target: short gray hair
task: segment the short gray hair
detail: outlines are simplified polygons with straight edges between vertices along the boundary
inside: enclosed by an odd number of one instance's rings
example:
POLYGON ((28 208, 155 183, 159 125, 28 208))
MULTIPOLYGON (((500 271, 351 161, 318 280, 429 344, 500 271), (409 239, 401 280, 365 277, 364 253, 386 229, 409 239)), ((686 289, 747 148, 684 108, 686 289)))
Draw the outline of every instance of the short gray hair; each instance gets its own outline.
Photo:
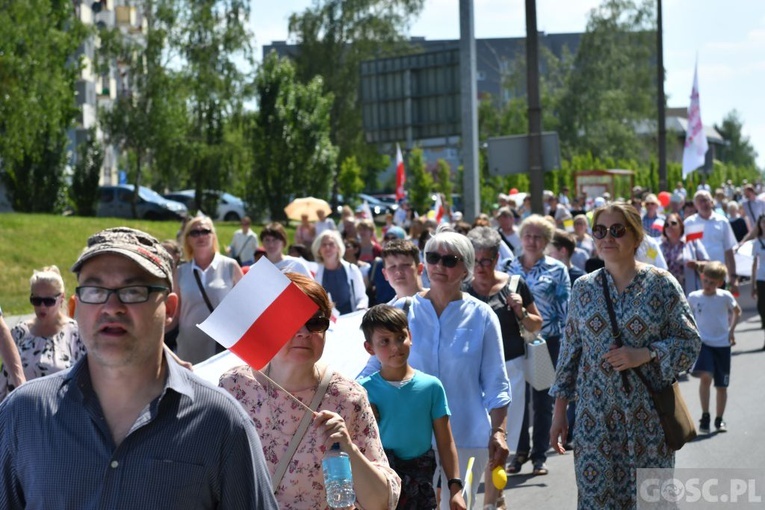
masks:
POLYGON ((467 275, 463 281, 467 282, 472 280, 475 261, 475 251, 471 242, 465 235, 452 231, 444 230, 439 227, 437 233, 427 241, 424 252, 436 251, 440 248, 445 249, 459 256, 463 259, 467 273, 467 275))
POLYGON ((320 233, 314 240, 311 247, 311 250, 317 262, 324 263, 323 258, 320 253, 320 247, 324 239, 328 237, 334 241, 338 248, 338 255, 340 260, 343 259, 345 252, 345 245, 339 232, 335 230, 329 229, 320 233))
POLYGON ((480 226, 472 229, 468 232, 467 237, 471 242, 475 251, 486 250, 491 252, 495 257, 498 253, 501 240, 499 233, 490 227, 480 226))
POLYGON ((523 237, 526 229, 530 226, 534 226, 541 230, 546 239, 546 243, 549 244, 554 236, 555 230, 555 226, 549 221, 542 216, 537 214, 532 214, 523 221, 520 226, 519 233, 520 237, 523 237))

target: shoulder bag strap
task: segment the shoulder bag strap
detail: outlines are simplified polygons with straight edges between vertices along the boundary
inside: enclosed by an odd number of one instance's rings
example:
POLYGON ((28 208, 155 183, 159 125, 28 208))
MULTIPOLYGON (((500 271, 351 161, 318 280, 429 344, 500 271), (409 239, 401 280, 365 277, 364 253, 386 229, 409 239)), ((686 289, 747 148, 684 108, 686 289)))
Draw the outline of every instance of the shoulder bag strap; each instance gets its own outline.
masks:
POLYGON ((309 407, 314 412, 310 412, 306 411, 294 435, 291 440, 285 453, 282 457, 276 469, 272 478, 272 489, 275 491, 278 487, 295 452, 306 432, 313 418, 313 414, 317 409, 321 402, 328 388, 329 383, 334 373, 330 367, 326 367, 322 379, 315 393, 312 401, 309 407))
POLYGON ((198 269, 192 269, 196 282, 199 288, 203 298, 207 306, 211 313, 213 312, 214 308, 205 290, 200 277, 198 269))
MULTIPOLYGON (((605 269, 601 269, 600 277, 604 292, 606 304, 612 328, 612 334, 614 339, 614 343, 620 348, 624 345, 623 341, 621 337, 621 332, 618 327, 616 318, 608 286, 605 269)), ((626 371, 622 371, 621 374, 623 387, 626 392, 631 392, 631 386, 626 371)))
POLYGON ((407 317, 408 318, 409 311, 411 307, 412 302, 412 298, 410 297, 406 297, 405 300, 404 304, 402 308, 403 311, 407 317))

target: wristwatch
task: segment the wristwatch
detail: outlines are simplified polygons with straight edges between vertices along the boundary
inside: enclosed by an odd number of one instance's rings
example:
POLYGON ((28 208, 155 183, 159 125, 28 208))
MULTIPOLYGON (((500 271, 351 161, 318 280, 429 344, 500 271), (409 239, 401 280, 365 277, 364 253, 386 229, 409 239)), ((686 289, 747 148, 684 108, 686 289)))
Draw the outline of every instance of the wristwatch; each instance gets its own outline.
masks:
POLYGON ((529 317, 529 315, 527 309, 524 307, 522 307, 522 317, 518 319, 518 320, 522 321, 529 317))
POLYGON ((462 480, 459 478, 448 479, 447 487, 450 489, 453 484, 457 484, 460 490, 464 489, 464 484, 462 480))

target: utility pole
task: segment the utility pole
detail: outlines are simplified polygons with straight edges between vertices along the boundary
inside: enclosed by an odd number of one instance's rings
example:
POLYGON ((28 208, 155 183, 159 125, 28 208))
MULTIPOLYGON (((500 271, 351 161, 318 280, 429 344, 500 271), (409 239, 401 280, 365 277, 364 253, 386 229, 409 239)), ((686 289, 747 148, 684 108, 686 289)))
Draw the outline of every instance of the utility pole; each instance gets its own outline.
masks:
POLYGON ((667 179, 666 134, 666 105, 664 83, 663 42, 663 29, 662 0, 657 0, 657 80, 658 88, 657 99, 658 121, 658 142, 659 164, 658 170, 659 184, 659 190, 669 191, 667 179))
POLYGON ((544 176, 542 164, 542 148, 541 143, 542 125, 539 86, 538 41, 536 9, 535 0, 526 0, 526 31, 527 87, 528 109, 528 151, 530 189, 533 213, 544 214, 543 196, 544 182, 544 176))
POLYGON ((462 160, 463 164, 463 186, 464 216, 467 222, 471 222, 478 216, 480 207, 479 188, 478 135, 476 68, 476 57, 474 25, 473 0, 460 0, 459 4, 460 12, 460 42, 461 128, 462 160))

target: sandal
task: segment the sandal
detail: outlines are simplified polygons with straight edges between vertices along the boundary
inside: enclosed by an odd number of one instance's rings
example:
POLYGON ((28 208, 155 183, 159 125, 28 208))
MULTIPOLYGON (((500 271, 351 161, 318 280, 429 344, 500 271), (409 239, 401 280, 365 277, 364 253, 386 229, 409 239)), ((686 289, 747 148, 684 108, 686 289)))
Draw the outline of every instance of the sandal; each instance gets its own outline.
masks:
POLYGON ((523 464, 529 461, 528 453, 516 453, 511 459, 511 460, 507 467, 506 472, 509 474, 516 474, 520 472, 523 464))
POLYGON ((547 475, 549 472, 544 462, 535 462, 533 466, 533 476, 547 475))

